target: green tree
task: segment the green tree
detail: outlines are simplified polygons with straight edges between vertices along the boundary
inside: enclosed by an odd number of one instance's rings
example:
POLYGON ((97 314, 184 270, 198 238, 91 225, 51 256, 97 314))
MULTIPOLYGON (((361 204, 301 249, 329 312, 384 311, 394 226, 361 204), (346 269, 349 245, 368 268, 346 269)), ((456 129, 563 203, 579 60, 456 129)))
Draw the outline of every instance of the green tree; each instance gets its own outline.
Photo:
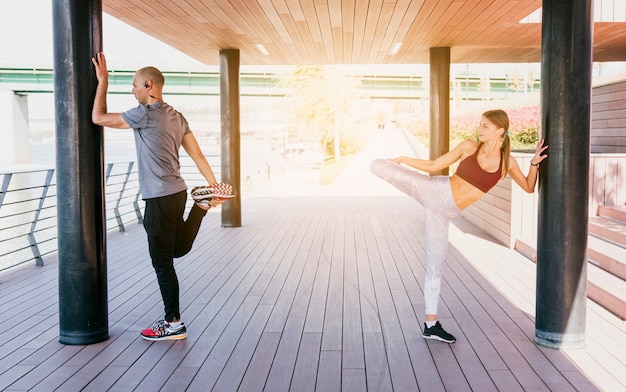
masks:
POLYGON ((334 155, 336 161, 339 161, 341 153, 350 150, 350 146, 343 145, 346 141, 346 114, 350 112, 355 99, 359 97, 360 80, 346 76, 338 70, 332 67, 318 66, 299 66, 278 76, 277 86, 286 92, 286 112, 289 117, 290 133, 306 140, 314 139, 319 143, 325 153, 329 155, 334 155))

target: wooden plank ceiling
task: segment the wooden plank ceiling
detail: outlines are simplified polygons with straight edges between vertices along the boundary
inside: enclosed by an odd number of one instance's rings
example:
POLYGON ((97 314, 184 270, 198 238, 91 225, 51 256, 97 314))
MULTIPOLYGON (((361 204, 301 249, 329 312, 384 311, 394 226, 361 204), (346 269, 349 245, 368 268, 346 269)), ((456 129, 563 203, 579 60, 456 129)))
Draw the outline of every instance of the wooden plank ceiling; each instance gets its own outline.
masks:
MULTIPOLYGON (((452 63, 539 62, 541 47, 541 23, 520 23, 520 21, 541 7, 541 0, 226 0, 103 0, 103 11, 208 65, 218 64, 220 49, 239 49, 241 65, 345 64, 416 64, 429 62, 429 47, 450 47, 452 63), (392 50, 397 43, 401 43, 399 51, 392 55, 392 50), (269 54, 265 55, 257 48, 260 43, 269 54)), ((594 61, 626 61, 626 26, 618 0, 595 0, 596 14, 610 4, 618 22, 597 22, 594 27, 594 61)))

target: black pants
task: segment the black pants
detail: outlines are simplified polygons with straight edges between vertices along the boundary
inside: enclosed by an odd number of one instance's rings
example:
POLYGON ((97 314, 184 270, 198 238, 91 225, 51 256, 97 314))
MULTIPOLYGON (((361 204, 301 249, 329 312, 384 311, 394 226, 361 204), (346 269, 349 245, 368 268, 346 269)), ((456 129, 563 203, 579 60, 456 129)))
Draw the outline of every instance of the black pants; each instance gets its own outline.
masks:
POLYGON ((172 195, 145 200, 145 211, 143 224, 147 234, 150 255, 157 277, 165 309, 165 321, 180 319, 179 296, 179 285, 173 262, 174 258, 183 256, 189 252, 196 237, 206 211, 194 204, 185 222, 183 217, 187 195, 186 190, 172 195))

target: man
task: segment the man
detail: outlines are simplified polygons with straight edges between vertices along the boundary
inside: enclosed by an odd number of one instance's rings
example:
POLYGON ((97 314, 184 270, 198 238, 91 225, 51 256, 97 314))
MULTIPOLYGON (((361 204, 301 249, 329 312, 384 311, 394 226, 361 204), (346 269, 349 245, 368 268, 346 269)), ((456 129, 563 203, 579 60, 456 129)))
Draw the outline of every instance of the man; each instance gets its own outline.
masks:
POLYGON ((172 260, 188 253, 198 232, 202 220, 208 209, 222 204, 225 198, 232 197, 232 187, 227 184, 218 184, 211 167, 201 150, 183 115, 163 101, 162 93, 164 78, 161 72, 153 67, 142 68, 134 75, 132 92, 140 105, 122 113, 108 113, 106 99, 108 85, 108 72, 104 53, 99 53, 92 59, 98 82, 92 113, 92 121, 97 125, 122 129, 132 128, 134 132, 138 164, 139 188, 145 203, 145 210, 143 224, 147 234, 149 251, 156 274, 165 308, 165 318, 152 327, 141 331, 141 336, 148 340, 168 340, 185 339, 187 335, 186 328, 180 318, 178 281, 172 260), (210 186, 193 188, 192 195, 195 201, 186 222, 183 217, 187 196, 187 186, 180 174, 179 150, 182 145, 210 186))

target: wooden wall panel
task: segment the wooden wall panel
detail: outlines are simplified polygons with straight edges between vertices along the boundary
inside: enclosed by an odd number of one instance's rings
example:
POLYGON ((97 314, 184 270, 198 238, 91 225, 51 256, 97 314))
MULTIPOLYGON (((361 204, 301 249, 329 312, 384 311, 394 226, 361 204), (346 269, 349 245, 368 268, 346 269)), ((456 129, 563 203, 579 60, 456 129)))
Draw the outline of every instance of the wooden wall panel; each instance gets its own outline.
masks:
MULTIPOLYGON (((499 242, 513 248, 518 240, 528 244, 536 244, 538 211, 538 193, 527 194, 508 177, 507 177, 480 200, 462 212, 463 218, 480 228, 499 242)), ((626 205, 626 154, 592 154, 590 162, 589 200, 589 216, 596 216, 599 205, 616 206, 626 205)), ((527 174, 532 154, 520 154, 514 153, 523 172, 527 174)))
POLYGON ((510 247, 511 231, 511 180, 508 178, 499 183, 481 199, 463 211, 462 216, 468 221, 481 228, 499 242, 504 244, 510 247))
POLYGON ((591 136, 591 153, 626 153, 626 79, 612 83, 593 87, 592 93, 591 136))

